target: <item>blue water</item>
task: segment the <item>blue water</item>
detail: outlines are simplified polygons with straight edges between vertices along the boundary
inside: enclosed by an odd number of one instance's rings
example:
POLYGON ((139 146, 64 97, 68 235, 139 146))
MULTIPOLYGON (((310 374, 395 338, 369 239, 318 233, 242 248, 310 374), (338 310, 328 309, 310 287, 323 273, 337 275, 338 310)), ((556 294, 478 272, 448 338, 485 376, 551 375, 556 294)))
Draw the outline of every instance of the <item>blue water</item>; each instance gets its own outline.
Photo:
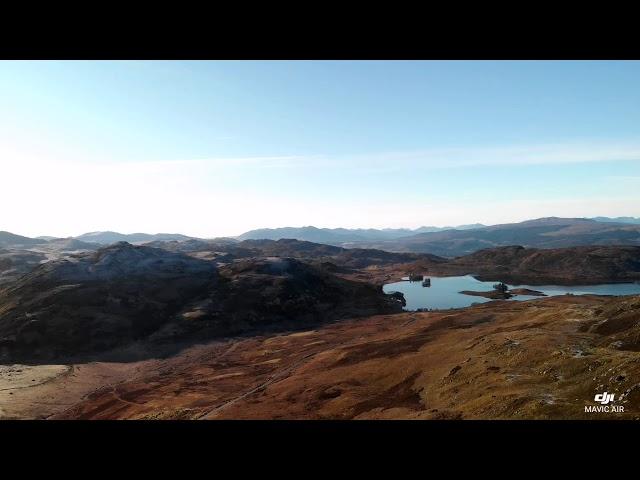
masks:
MULTIPOLYGON (((464 290, 481 291, 492 290, 495 282, 485 282, 477 280, 471 275, 466 276, 446 277, 431 277, 431 287, 422 287, 421 282, 402 281, 384 285, 383 291, 387 293, 398 291, 404 294, 407 310, 416 310, 420 308, 435 309, 443 309, 467 307, 475 303, 484 303, 492 300, 482 297, 457 293, 464 290)), ((640 294, 640 284, 632 283, 624 283, 622 284, 605 284, 577 286, 537 285, 539 286, 508 284, 509 288, 526 288, 543 292, 548 296, 561 295, 569 293, 576 295, 587 294, 610 295, 623 295, 640 294)), ((546 297, 520 295, 516 295, 509 300, 529 300, 546 297)))

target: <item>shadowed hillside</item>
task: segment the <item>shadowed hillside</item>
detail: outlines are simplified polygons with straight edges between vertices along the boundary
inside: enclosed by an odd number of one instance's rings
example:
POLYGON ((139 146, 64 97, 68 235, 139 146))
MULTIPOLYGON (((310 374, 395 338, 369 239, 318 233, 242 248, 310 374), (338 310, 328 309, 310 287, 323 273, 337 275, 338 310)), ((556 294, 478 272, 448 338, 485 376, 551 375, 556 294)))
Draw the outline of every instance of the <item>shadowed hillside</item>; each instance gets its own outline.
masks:
POLYGON ((0 358, 42 359, 80 355, 111 349, 146 337, 158 329, 189 300, 205 293, 215 281, 216 275, 215 267, 209 263, 188 257, 146 247, 136 247, 123 243, 105 248, 94 253, 78 255, 69 259, 52 261, 42 265, 0 291, 0 358))
POLYGON ((185 340, 241 333, 248 330, 273 326, 287 328, 349 316, 358 316, 401 310, 401 304, 391 296, 383 294, 381 288, 336 277, 327 271, 289 258, 250 258, 226 265, 219 272, 213 262, 145 246, 134 246, 123 242, 89 253, 74 255, 66 259, 47 262, 0 290, 0 358, 4 361, 28 361, 87 356, 129 346, 136 342, 164 344, 170 348, 185 340))
POLYGON ((473 274, 482 280, 496 280, 514 283, 582 285, 602 283, 631 282, 640 281, 640 246, 591 246, 554 249, 545 249, 525 248, 521 246, 510 246, 482 250, 435 266, 428 266, 433 273, 439 272, 447 274, 473 274))

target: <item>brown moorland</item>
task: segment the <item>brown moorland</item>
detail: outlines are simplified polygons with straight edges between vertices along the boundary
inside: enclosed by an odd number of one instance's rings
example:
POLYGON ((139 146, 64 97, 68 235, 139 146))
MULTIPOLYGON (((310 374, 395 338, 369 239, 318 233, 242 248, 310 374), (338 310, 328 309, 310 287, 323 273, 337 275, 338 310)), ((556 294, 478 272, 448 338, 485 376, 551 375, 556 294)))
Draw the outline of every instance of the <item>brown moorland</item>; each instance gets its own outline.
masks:
POLYGON ((23 416, 77 419, 210 419, 234 418, 335 419, 392 418, 405 419, 634 419, 640 416, 640 297, 605 297, 592 295, 552 297, 523 302, 496 301, 464 309, 436 312, 408 312, 333 323, 316 329, 227 340, 192 347, 169 359, 122 364, 75 364, 71 373, 61 374, 42 385, 15 391, 23 416), (584 406, 593 405, 594 394, 605 390, 613 394, 625 413, 585 413, 584 406))

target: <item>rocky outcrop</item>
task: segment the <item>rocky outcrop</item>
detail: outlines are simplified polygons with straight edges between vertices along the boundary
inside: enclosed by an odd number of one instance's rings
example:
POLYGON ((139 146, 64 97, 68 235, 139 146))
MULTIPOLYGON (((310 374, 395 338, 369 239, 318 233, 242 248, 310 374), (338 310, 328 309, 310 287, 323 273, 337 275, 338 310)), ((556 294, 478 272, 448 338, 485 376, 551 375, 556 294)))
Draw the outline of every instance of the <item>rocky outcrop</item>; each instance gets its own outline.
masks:
POLYGON ((0 285, 10 282, 30 271, 47 260, 47 256, 42 253, 25 250, 7 249, 0 249, 0 285))
POLYGON ((237 317, 258 318, 260 322, 276 322, 293 321, 297 324, 329 321, 341 318, 365 316, 377 313, 389 313, 400 310, 398 301, 391 297, 382 293, 382 289, 368 284, 342 279, 323 269, 292 258, 267 257, 236 262, 220 269, 221 277, 229 281, 220 285, 226 289, 222 293, 228 298, 227 309, 237 317))
POLYGON ((167 342, 174 338, 194 337, 200 339, 245 333, 263 333, 267 331, 293 329, 321 324, 341 319, 367 316, 378 313, 393 313, 402 311, 403 299, 393 295, 385 295, 380 288, 370 284, 342 279, 324 268, 287 257, 257 257, 234 261, 220 268, 218 285, 208 295, 185 307, 176 322, 154 335, 154 341, 167 342))
POLYGON ((82 254, 67 259, 51 261, 42 265, 0 291, 0 358, 29 360, 68 357, 99 352, 145 338, 161 327, 189 301, 205 294, 215 285, 217 274, 215 267, 211 263, 147 247, 136 247, 123 242, 89 254, 82 254))

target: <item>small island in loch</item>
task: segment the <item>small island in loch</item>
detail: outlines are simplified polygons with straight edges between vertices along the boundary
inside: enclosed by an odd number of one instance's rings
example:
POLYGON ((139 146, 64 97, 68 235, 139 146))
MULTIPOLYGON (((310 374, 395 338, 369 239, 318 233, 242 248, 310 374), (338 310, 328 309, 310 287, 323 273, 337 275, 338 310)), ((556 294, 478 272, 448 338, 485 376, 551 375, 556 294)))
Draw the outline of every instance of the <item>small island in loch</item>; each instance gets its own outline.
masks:
POLYGON ((480 296, 491 299, 508 299, 514 296, 520 295, 535 296, 547 296, 546 294, 540 291, 524 288, 509 289, 507 285, 502 282, 493 285, 494 289, 489 291, 477 291, 465 290, 458 292, 462 294, 474 296, 480 296))

